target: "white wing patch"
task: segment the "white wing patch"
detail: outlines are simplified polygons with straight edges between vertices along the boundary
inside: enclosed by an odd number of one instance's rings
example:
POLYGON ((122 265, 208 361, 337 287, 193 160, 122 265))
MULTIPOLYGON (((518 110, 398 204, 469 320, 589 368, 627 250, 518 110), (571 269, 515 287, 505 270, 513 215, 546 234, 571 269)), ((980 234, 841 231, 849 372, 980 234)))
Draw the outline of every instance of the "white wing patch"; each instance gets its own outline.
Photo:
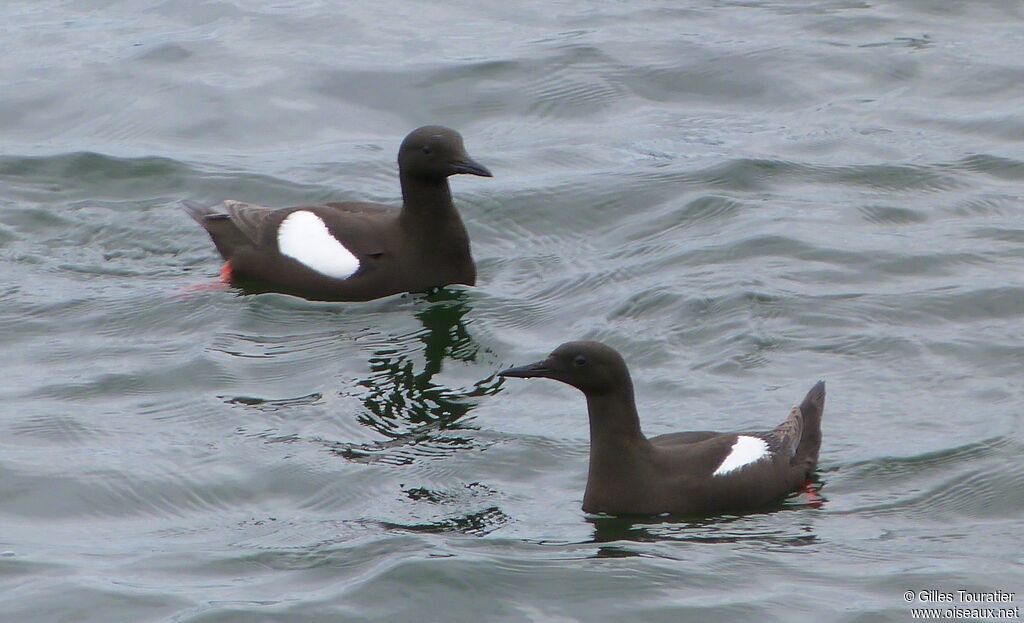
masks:
POLYGON ((768 447, 766 442, 759 438, 743 435, 739 435, 730 452, 714 472, 713 476, 722 476, 765 458, 768 454, 768 447))
POLYGON ((332 235, 323 221, 314 213, 307 211, 295 211, 285 218, 279 227, 277 235, 278 246, 281 253, 296 260, 315 271, 332 278, 345 279, 356 273, 360 266, 358 258, 353 254, 332 235))

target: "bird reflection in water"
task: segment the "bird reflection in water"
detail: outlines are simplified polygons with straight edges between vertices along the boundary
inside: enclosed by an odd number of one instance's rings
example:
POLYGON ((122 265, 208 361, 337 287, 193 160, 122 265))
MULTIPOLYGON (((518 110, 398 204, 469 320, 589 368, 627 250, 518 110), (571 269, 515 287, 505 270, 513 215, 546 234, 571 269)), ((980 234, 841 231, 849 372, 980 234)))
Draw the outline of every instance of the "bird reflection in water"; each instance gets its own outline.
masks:
POLYGON ((362 398, 365 409, 358 417, 358 421, 389 438, 386 442, 341 446, 334 451, 351 460, 405 464, 425 455, 449 455, 454 448, 471 445, 471 439, 450 433, 464 427, 460 422, 474 407, 478 398, 496 393, 503 381, 492 374, 468 388, 453 389, 434 382, 434 376, 441 372, 446 360, 469 363, 476 362, 481 350, 468 331, 465 316, 472 309, 465 290, 435 289, 422 300, 427 304, 414 314, 424 327, 409 335, 396 338, 390 346, 377 349, 370 358, 371 375, 357 384, 366 391, 362 398))
POLYGON ((794 494, 774 506, 755 512, 733 515, 720 515, 704 517, 684 517, 671 515, 641 516, 590 515, 586 519, 593 527, 592 543, 598 545, 594 557, 626 557, 649 555, 639 544, 651 544, 667 542, 704 543, 728 543, 757 542, 769 547, 791 548, 813 545, 819 542, 812 521, 784 522, 776 528, 766 528, 760 520, 749 524, 746 520, 753 516, 782 515, 799 518, 801 514, 791 515, 784 511, 802 511, 821 508, 823 502, 820 492, 822 481, 817 478, 813 481, 814 498, 807 493, 794 494))

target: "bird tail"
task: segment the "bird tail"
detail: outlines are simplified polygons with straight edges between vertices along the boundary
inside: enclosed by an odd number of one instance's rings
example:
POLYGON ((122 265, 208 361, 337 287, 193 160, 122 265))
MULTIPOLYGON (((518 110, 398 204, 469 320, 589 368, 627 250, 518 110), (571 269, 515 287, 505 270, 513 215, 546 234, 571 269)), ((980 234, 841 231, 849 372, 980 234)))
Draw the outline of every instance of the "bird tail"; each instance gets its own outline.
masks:
POLYGON ((801 413, 802 423, 800 440, 794 458, 794 462, 804 461, 811 470, 816 466, 821 442, 821 421, 823 414, 826 394, 824 381, 820 381, 812 387, 799 407, 801 413))
POLYGON ((187 200, 183 200, 182 203, 187 213, 198 223, 205 228, 206 226, 205 221, 206 217, 210 216, 218 213, 211 207, 187 200))
POLYGON ((205 206, 191 201, 182 202, 187 213, 201 226, 207 231, 218 251, 224 259, 229 260, 233 257, 235 250, 243 246, 252 246, 252 242, 244 235, 232 221, 229 215, 218 211, 212 207, 205 206))

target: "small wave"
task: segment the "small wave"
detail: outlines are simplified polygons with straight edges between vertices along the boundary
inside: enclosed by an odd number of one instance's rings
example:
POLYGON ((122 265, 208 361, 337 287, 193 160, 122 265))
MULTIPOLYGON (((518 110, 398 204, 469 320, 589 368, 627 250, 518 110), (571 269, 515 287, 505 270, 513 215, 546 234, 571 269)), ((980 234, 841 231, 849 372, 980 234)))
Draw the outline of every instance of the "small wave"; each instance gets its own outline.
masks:
POLYGON ((845 478, 870 484, 867 495, 871 497, 882 496, 886 501, 872 503, 868 501, 846 512, 874 517, 891 515, 925 517, 931 519, 951 514, 972 517, 1003 517, 1024 510, 1024 498, 1019 493, 1024 490, 1024 468, 1014 461, 1005 461, 1001 457, 1019 455, 1019 444, 1005 437, 997 437, 921 455, 874 460, 844 468, 845 478))

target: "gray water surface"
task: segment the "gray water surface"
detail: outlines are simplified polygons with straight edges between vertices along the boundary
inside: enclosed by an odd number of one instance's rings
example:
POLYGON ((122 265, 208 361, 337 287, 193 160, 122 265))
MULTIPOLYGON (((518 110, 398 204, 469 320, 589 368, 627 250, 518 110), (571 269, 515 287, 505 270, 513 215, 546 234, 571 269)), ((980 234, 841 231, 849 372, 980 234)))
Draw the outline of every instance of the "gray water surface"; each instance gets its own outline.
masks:
POLYGON ((243 2, 239 0, 11 1, 0 7, 0 620, 12 622, 437 621, 909 621, 905 590, 1005 590, 1024 602, 1024 330, 1024 7, 1015 1, 634 2, 243 2), (453 177, 453 193, 472 237, 480 284, 353 305, 212 288, 221 263, 209 239, 181 209, 181 199, 213 204, 227 197, 274 206, 347 199, 399 202, 396 149, 408 130, 430 122, 453 126, 495 179, 453 177), (604 339, 631 362, 645 432, 761 429, 780 421, 819 377, 829 383, 816 505, 800 494, 765 512, 703 519, 594 517, 580 511, 588 454, 585 402, 577 392, 552 382, 501 382, 493 372, 543 356, 561 341, 604 339))

